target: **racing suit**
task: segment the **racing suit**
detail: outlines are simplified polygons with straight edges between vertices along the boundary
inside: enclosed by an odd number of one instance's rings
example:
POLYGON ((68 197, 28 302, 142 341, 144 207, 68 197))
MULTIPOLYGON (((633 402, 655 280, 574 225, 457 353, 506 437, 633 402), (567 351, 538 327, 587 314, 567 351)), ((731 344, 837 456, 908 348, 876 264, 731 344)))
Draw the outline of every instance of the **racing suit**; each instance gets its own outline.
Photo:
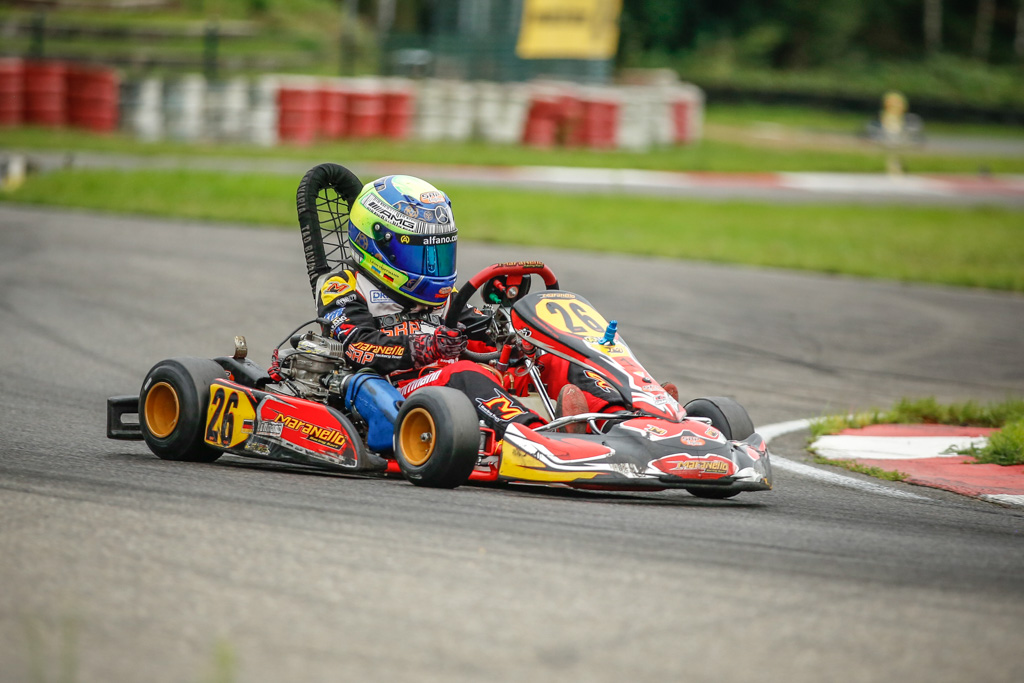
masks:
MULTIPOLYGON (((448 386, 458 390, 470 398, 479 417, 500 439, 509 423, 514 422, 528 426, 541 424, 543 419, 523 405, 515 396, 525 396, 528 388, 527 377, 507 388, 500 383, 498 374, 489 367, 469 361, 443 361, 421 367, 415 363, 413 349, 418 335, 430 334, 443 325, 451 300, 436 308, 401 303, 360 271, 342 268, 321 278, 317 300, 319 317, 329 320, 330 329, 324 332, 342 343, 347 362, 354 370, 370 369, 390 378, 404 397, 425 386, 448 386)), ((601 412, 610 408, 618 397, 616 390, 597 375, 550 354, 544 354, 539 361, 541 376, 549 391, 556 396, 561 387, 570 382, 580 387, 592 412, 601 412)), ((479 351, 494 350, 494 344, 485 331, 469 334, 471 349, 479 351)), ((460 314, 460 322, 468 325, 484 317, 478 309, 468 307, 460 314)))

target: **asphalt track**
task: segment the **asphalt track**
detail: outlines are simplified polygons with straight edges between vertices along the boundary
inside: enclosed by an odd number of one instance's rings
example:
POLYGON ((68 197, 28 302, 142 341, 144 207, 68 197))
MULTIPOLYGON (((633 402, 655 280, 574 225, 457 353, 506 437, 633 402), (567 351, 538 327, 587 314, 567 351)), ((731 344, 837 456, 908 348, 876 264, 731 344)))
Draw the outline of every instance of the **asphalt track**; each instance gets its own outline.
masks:
MULTIPOLYGON (((161 462, 138 443, 104 439, 105 397, 135 391, 152 362, 176 355, 214 356, 229 352, 234 334, 246 334, 253 358, 260 359, 313 309, 297 233, 0 206, 0 681, 70 680, 89 681, 605 681, 1024 681, 1024 537, 1024 513, 930 489, 870 481, 870 488, 810 476, 800 466, 777 470, 776 491, 708 502, 678 492, 638 495, 466 487, 453 491, 422 490, 399 480, 365 480, 228 457, 210 465, 161 462)), ((620 330, 655 376, 675 379, 685 396, 727 394, 740 400, 759 425, 888 403, 902 395, 994 399, 1024 389, 1024 296, 554 250, 463 245, 462 274, 493 260, 540 257, 554 267, 565 287, 585 294, 620 330)), ((800 465, 803 434, 773 441, 775 453, 800 465)))

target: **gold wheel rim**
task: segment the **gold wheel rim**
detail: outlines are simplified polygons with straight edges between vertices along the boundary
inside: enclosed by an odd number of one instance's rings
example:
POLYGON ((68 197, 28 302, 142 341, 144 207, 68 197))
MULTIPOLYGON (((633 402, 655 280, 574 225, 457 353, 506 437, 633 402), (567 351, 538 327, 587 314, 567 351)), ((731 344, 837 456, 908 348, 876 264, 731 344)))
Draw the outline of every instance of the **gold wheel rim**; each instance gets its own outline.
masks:
POLYGON ((152 435, 161 439, 168 437, 175 430, 180 414, 180 405, 176 390, 168 382, 159 382, 153 386, 147 394, 144 411, 147 427, 152 435))
POLYGON ((435 422, 429 412, 422 408, 415 408, 409 412, 401 424, 400 443, 403 456, 411 466, 421 466, 429 460, 435 448, 436 436, 435 422))

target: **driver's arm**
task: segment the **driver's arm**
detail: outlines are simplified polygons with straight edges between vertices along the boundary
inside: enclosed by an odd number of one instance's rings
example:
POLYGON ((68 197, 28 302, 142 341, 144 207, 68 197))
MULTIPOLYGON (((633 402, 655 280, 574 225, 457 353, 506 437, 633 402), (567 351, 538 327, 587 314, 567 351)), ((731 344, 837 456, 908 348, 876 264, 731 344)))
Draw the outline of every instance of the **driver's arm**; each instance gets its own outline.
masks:
POLYGON ((330 321, 329 335, 342 343, 344 355, 349 366, 355 370, 370 369, 383 375, 414 368, 413 345, 414 335, 404 335, 390 336, 380 331, 362 296, 354 292, 331 302, 331 305, 322 307, 320 316, 330 321))

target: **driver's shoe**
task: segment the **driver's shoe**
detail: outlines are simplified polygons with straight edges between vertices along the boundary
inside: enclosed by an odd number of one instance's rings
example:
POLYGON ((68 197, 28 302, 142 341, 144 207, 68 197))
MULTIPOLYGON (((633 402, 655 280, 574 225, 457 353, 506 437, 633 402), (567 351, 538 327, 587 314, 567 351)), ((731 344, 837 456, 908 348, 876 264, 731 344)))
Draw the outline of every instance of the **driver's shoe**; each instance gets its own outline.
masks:
MULTIPOLYGON (((589 405, 581 389, 573 384, 566 384, 559 392, 555 408, 555 419, 578 415, 589 412, 589 405)), ((584 422, 575 422, 560 428, 560 430, 568 433, 581 434, 586 433, 588 425, 584 422)))

